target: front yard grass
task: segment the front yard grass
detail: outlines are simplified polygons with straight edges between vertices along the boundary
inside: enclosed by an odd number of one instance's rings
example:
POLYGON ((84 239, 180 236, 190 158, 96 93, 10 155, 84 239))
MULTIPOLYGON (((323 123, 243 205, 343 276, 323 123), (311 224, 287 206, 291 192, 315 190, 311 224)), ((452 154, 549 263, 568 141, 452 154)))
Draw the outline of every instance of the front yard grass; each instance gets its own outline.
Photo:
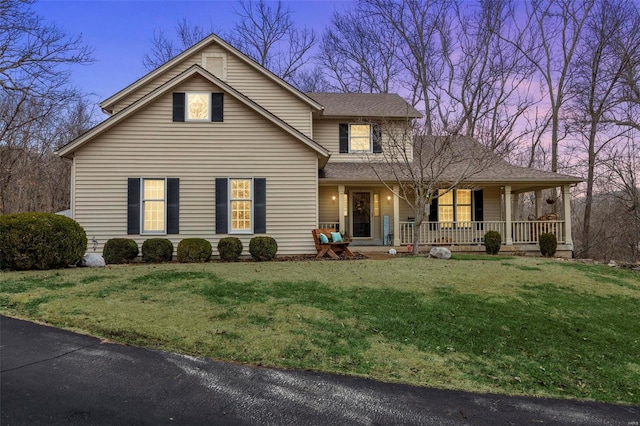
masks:
POLYGON ((449 261, 410 257, 379 261, 298 262, 179 264, 112 266, 102 269, 79 269, 0 273, 0 313, 33 320, 123 343, 257 365, 316 370, 369 377, 381 380, 469 391, 588 399, 640 405, 640 272, 540 258, 466 256, 456 255, 449 261))

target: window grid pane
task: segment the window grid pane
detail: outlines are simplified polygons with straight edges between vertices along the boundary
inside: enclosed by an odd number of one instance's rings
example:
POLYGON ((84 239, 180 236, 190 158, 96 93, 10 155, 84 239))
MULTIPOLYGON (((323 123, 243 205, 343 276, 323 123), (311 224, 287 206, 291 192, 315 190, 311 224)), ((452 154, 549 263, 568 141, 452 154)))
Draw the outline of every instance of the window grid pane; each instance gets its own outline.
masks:
POLYGON ((239 231, 250 232, 252 229, 252 179, 231 179, 230 201, 231 211, 231 223, 230 225, 231 231, 239 231))
POLYGON ((210 93, 187 93, 187 120, 209 120, 210 102, 210 93))
POLYGON ((371 125, 350 125, 350 151, 371 151, 371 125))
POLYGON ((142 211, 143 232, 156 232, 163 233, 165 229, 165 179, 143 179, 143 186, 142 202, 143 206, 142 211))

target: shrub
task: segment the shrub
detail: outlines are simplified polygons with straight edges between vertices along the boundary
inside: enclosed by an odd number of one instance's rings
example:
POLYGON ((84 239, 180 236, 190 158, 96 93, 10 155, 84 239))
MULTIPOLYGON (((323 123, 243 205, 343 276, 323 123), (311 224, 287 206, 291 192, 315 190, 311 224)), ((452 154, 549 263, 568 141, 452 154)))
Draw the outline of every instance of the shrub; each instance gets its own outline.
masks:
POLYGON ((205 262, 210 259, 212 252, 212 248, 211 243, 207 240, 199 238, 186 238, 179 242, 177 249, 177 257, 178 261, 183 263, 198 262, 205 262))
POLYGON ((249 247, 249 251, 253 259, 257 261, 267 261, 271 260, 275 257, 277 250, 277 245, 276 241, 272 237, 266 236, 259 236, 257 237, 253 237, 250 241, 249 247))
POLYGON ((138 244, 134 240, 125 238, 115 238, 107 240, 103 249, 103 256, 106 264, 117 264, 130 263, 135 259, 139 252, 138 244))
POLYGON ((223 238, 218 242, 217 249, 220 255, 221 260, 232 262, 237 261, 239 257, 243 250, 243 245, 239 238, 233 237, 227 237, 223 238))
POLYGON ((500 233, 496 231, 488 231, 484 237, 484 242, 486 253, 489 254, 496 255, 499 251, 501 247, 502 242, 502 238, 500 233))
POLYGON ((540 235, 539 243, 540 249, 542 256, 547 257, 552 257, 555 255, 557 247, 557 239, 555 234, 548 233, 544 233, 540 235))
POLYGON ((142 260, 145 262, 158 263, 171 261, 173 254, 173 244, 169 239, 159 238, 154 238, 144 241, 142 247, 142 260))
POLYGON ((46 269, 66 267, 78 263, 86 252, 87 244, 87 238, 84 229, 75 221, 67 217, 50 213, 20 213, 0 216, 0 269, 13 269, 17 270, 46 269))

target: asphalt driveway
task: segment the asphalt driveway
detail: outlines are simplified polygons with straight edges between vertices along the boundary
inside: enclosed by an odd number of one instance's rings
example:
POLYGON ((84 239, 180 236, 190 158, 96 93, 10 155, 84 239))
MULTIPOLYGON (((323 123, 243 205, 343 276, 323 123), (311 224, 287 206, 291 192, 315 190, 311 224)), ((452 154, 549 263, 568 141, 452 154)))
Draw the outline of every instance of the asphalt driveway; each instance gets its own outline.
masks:
POLYGON ((377 382, 370 380, 303 371, 288 371, 231 364, 169 353, 102 342, 98 339, 7 317, 0 317, 0 425, 210 425, 217 424, 262 425, 536 425, 640 425, 640 407, 586 402, 475 394, 377 382))

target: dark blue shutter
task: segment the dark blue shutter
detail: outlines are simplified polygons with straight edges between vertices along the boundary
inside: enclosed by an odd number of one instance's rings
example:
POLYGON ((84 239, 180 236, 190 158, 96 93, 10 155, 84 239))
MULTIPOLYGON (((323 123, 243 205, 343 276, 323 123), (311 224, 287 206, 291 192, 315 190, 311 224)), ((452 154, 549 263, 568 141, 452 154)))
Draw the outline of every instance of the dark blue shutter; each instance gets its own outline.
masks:
POLYGON ((127 220, 127 234, 140 234, 140 215, 141 211, 140 204, 140 178, 128 178, 128 197, 127 220))
POLYGON ((349 125, 347 124, 339 124, 339 152, 342 153, 348 153, 349 151, 349 137, 348 133, 349 129, 349 125))
POLYGON ((216 212, 216 234, 228 234, 228 178, 216 178, 215 182, 216 212))
MULTIPOLYGON (((438 222, 438 198, 433 198, 430 205, 429 206, 429 216, 428 221, 431 222, 438 222)), ((436 230, 438 229, 438 225, 436 224, 429 224, 429 229, 432 230, 436 230)))
MULTIPOLYGON (((483 211, 483 191, 484 190, 481 189, 473 191, 473 201, 474 215, 473 220, 477 222, 484 222, 483 211)), ((478 224, 478 229, 483 230, 483 224, 478 224)))
POLYGON ((185 93, 173 93, 173 122, 185 122, 185 93))
POLYGON ((224 98, 224 93, 212 93, 211 102, 211 122, 223 122, 224 98))
POLYGON ((167 178, 167 234, 179 234, 179 178, 167 178))
POLYGON ((372 128, 373 148, 373 153, 382 153, 382 138, 381 125, 379 124, 374 124, 372 128))
POLYGON ((266 233, 266 178, 254 178, 254 233, 266 233))

